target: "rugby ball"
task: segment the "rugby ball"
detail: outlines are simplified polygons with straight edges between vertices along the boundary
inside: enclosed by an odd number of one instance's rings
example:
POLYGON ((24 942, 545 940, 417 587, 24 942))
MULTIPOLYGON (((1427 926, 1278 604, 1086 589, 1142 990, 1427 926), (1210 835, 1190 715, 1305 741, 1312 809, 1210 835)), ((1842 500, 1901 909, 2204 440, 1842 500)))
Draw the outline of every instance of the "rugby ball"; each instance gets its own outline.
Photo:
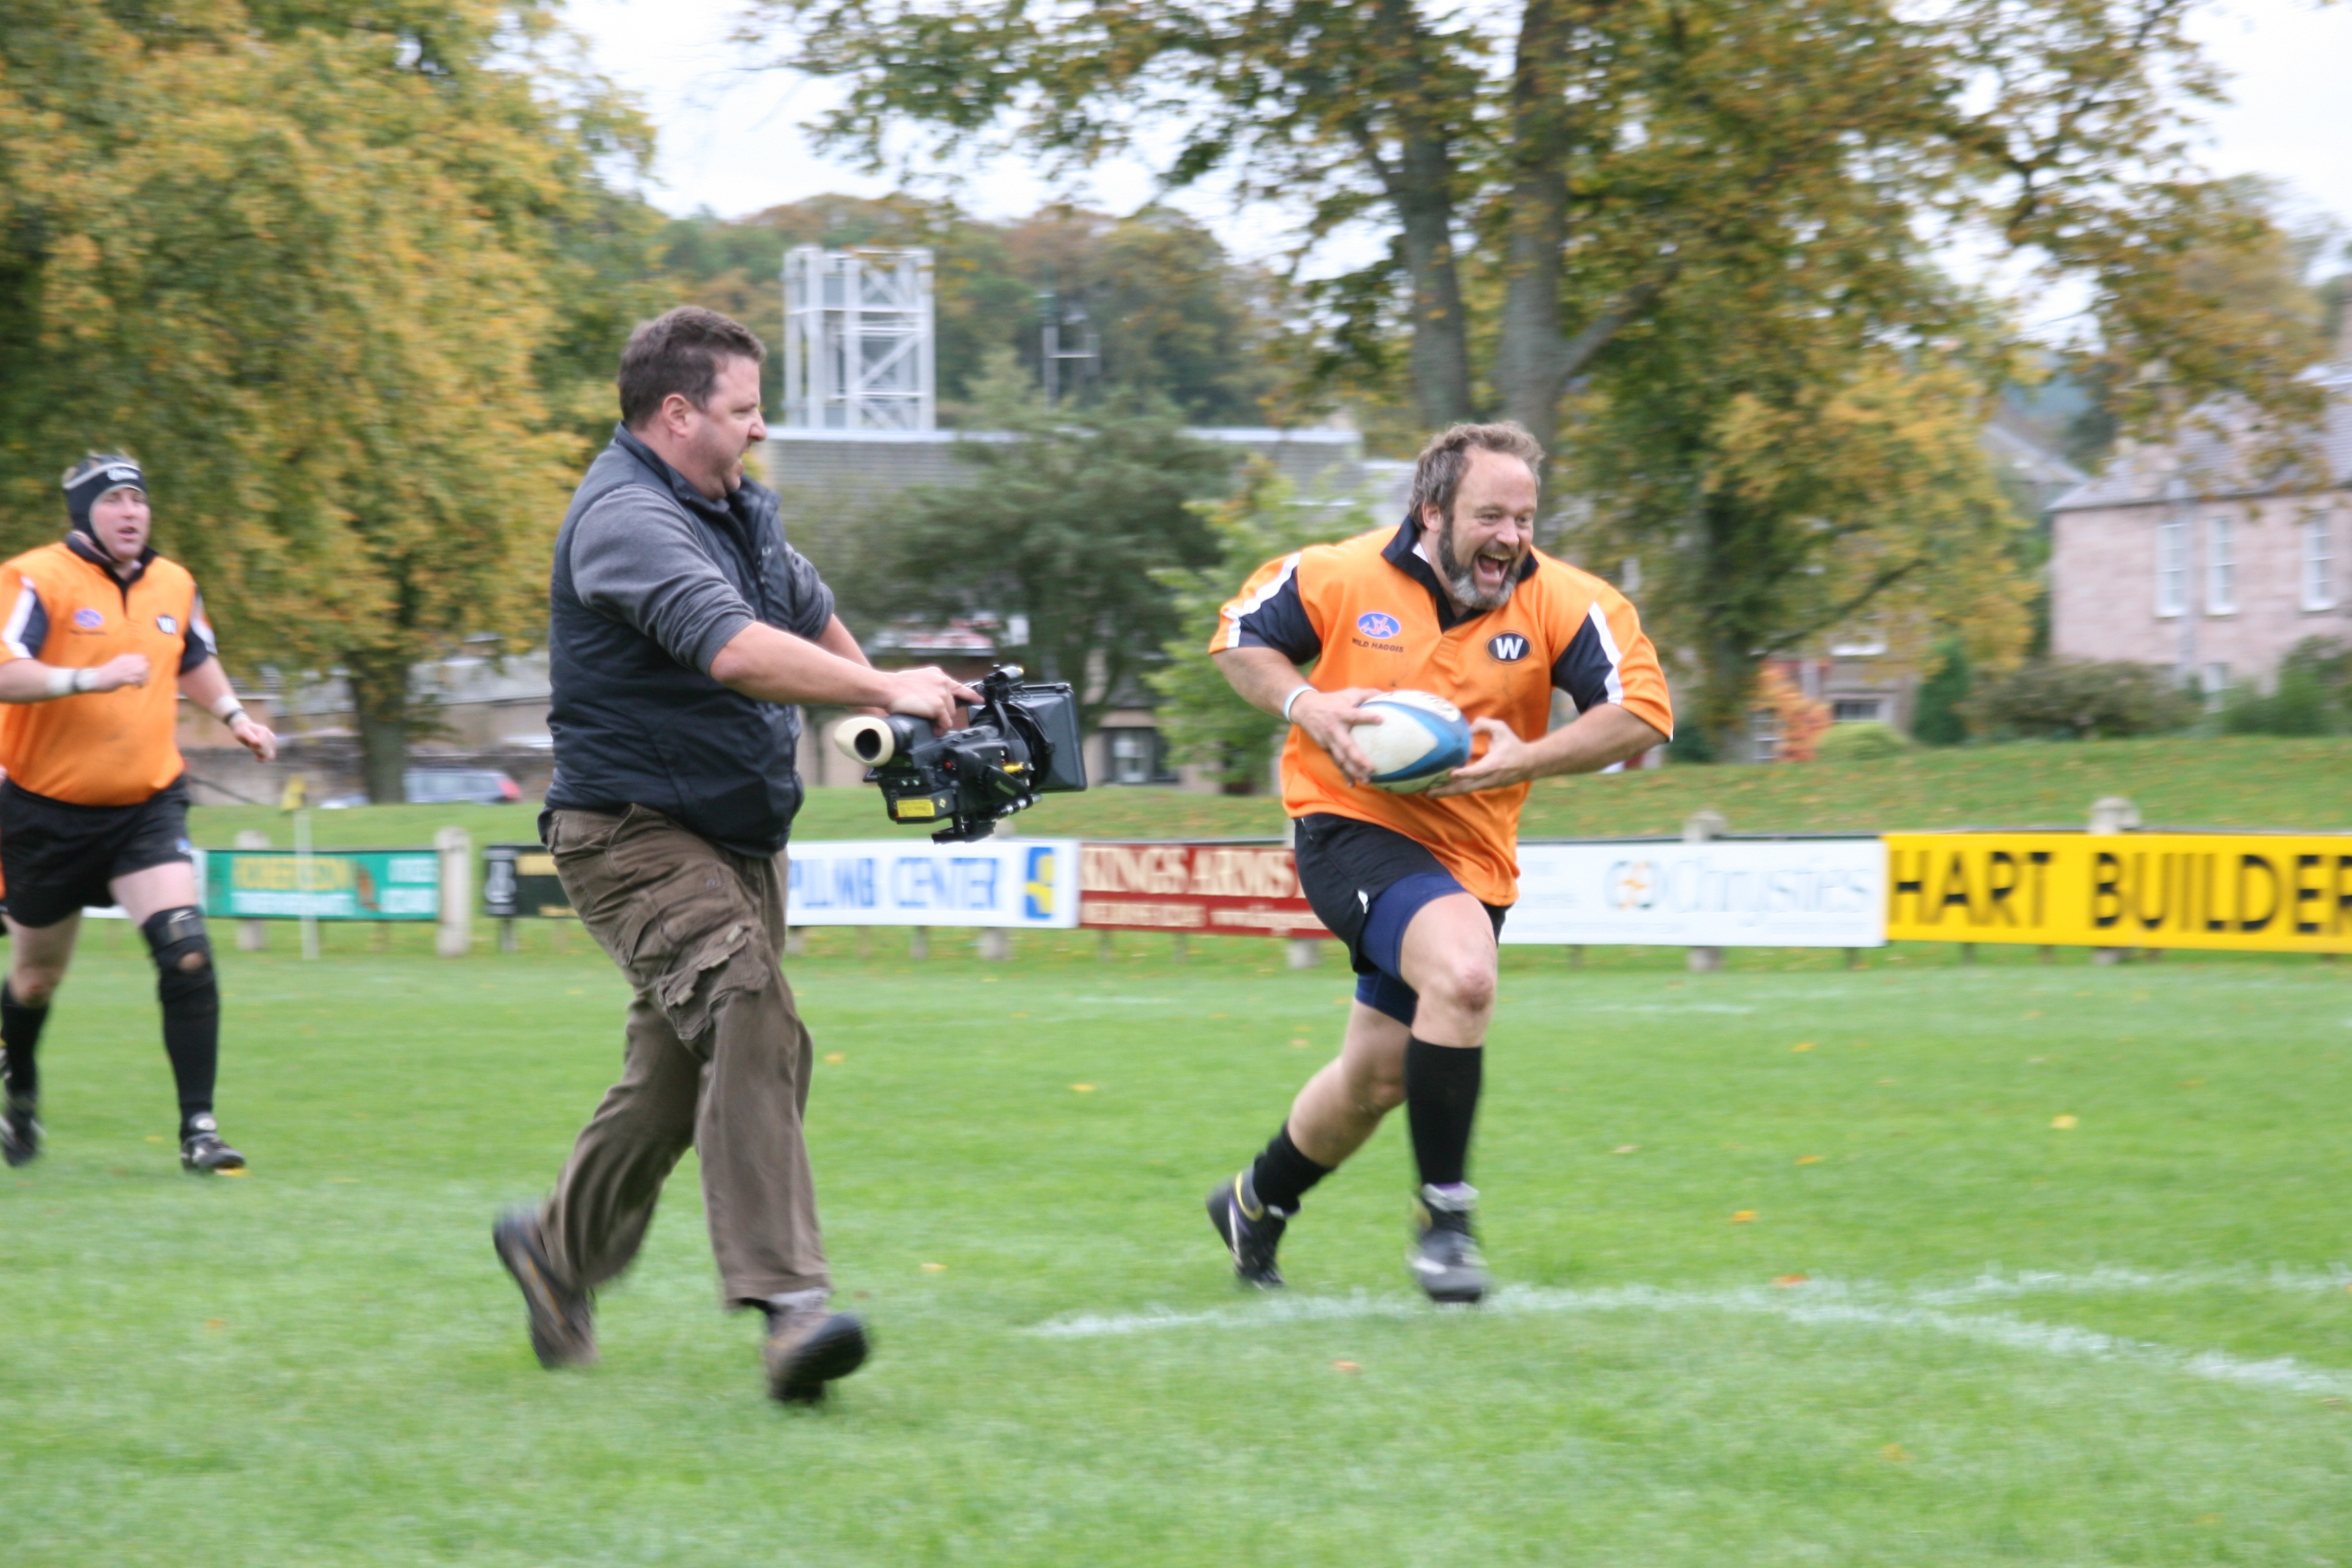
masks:
POLYGON ((1370 784, 1391 793, 1411 794, 1425 791, 1470 761, 1472 732, 1456 706, 1427 692, 1402 689, 1368 700, 1358 706, 1381 716, 1381 723, 1357 723, 1351 727, 1352 738, 1374 765, 1370 784))

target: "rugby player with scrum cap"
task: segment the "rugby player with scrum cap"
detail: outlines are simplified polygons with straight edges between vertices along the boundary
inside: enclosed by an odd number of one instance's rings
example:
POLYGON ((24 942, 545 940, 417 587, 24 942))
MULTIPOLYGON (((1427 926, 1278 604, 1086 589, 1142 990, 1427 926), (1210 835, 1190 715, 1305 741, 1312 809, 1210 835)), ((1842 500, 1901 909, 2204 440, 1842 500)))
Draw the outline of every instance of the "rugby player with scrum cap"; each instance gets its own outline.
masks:
POLYGON ((0 1050, 5 1052, 5 1106, 0 1106, 0 1152, 11 1167, 29 1163, 41 1151, 37 1050, 55 993, 69 965, 83 907, 120 905, 145 937, 158 972, 163 1041, 178 1090, 181 1163, 194 1174, 243 1170, 245 1158, 220 1137, 213 1103, 217 1060, 218 994, 185 826, 188 799, 174 735, 179 694, 210 709, 241 744, 265 762, 275 756, 275 735, 243 711, 223 671, 193 576, 152 549, 146 479, 137 461, 119 454, 93 454, 63 476, 69 528, 64 538, 0 565, 0 872, 5 872, 11 963, 0 996, 0 1050))
POLYGON ((1541 450, 1525 428, 1509 424, 1454 426, 1429 442, 1417 459, 1408 514, 1399 527, 1298 552, 1263 566, 1224 608, 1210 653, 1243 699, 1290 724, 1281 769, 1301 889, 1324 923, 1345 942, 1359 978, 1341 1052, 1300 1089, 1283 1125, 1252 1163, 1209 1195, 1208 1212, 1244 1283, 1278 1287, 1277 1245, 1307 1191, 1362 1146, 1391 1109, 1404 1105, 1419 1182, 1408 1268, 1433 1301, 1476 1302, 1490 1282, 1475 1237, 1468 1159, 1497 973, 1497 938, 1517 890, 1517 824, 1534 779, 1602 770, 1672 738, 1672 711, 1660 664, 1632 605, 1610 584, 1534 548, 1541 450), (1370 784, 1375 770, 1355 730, 1379 717, 1360 705, 1394 690, 1427 692, 1457 705, 1484 750, 1422 794, 1391 793, 1370 784), (1574 701, 1576 719, 1547 734, 1555 688, 1574 701))

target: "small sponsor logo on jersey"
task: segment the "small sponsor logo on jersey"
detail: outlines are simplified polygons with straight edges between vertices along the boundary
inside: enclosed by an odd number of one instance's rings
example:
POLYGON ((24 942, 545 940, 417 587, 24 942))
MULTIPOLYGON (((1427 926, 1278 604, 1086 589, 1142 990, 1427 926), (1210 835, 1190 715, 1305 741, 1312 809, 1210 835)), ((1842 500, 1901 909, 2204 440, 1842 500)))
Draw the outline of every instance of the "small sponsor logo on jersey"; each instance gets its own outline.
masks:
POLYGON ((1367 612, 1357 618, 1356 624, 1358 630, 1367 637, 1375 639, 1395 638, 1402 629, 1398 617, 1381 612, 1367 612))
POLYGON ((104 617, 98 610, 85 607, 77 610, 72 617, 72 625, 76 630, 93 632, 102 630, 104 626, 104 617))
POLYGON ((1527 636, 1508 633, 1494 637, 1487 644, 1488 653, 1497 661, 1507 663, 1517 662, 1526 658, 1530 650, 1530 641, 1527 636))
POLYGON ((167 636, 177 635, 179 627, 176 618, 168 615, 158 615, 157 625, 160 630, 167 636))

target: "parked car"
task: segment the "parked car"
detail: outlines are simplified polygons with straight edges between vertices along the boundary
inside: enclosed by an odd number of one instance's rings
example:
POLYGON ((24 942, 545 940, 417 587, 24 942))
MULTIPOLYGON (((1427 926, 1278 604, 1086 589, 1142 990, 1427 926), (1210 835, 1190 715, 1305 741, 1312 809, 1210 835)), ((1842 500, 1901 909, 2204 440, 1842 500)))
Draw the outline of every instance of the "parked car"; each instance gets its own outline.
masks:
MULTIPOLYGON (((472 768, 410 768, 404 773, 404 791, 408 803, 426 805, 515 803, 522 797, 519 784, 502 770, 472 768)), ((322 809, 341 809, 371 804, 364 794, 334 797, 320 803, 322 809)))

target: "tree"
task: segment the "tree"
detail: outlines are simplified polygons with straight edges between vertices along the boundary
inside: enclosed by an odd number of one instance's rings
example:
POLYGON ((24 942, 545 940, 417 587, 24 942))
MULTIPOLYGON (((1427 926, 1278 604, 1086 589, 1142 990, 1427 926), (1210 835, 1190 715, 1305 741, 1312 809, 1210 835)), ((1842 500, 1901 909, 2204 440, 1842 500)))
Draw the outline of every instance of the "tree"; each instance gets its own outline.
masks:
POLYGON ((1940 637, 1959 637, 1981 662, 2013 659, 2027 634, 2031 582, 2019 568, 2016 540, 2028 525, 2001 492, 1979 442, 1985 395, 1958 361, 1925 366, 1871 344, 1825 345, 1801 313, 1783 319, 1754 311, 1733 352, 1718 356, 1711 323, 1683 342, 1670 315, 1644 337, 1630 372, 1593 393, 1580 412, 1589 427, 1570 478, 1592 497, 1592 518, 1575 537, 1580 549, 1643 562, 1645 616, 1696 664, 1696 692, 1682 714, 1720 756, 1744 723, 1759 664, 1799 652, 1823 635, 1868 623, 1897 651, 1916 651, 1940 637))
POLYGON ((902 490, 875 516, 815 532, 804 545, 859 625, 926 616, 991 614, 1011 628, 1006 649, 1034 677, 1073 683, 1085 729, 1131 691, 1132 683, 1174 630, 1174 607, 1152 574, 1160 568, 1204 565, 1214 554, 1210 531, 1192 503, 1219 491, 1230 479, 1227 453, 1185 436, 1176 411, 1146 393, 1120 393, 1080 407, 1048 408, 1012 354, 1000 351, 975 393, 990 439, 959 442, 956 455, 974 470, 968 484, 902 490))
POLYGON ((522 0, 416 0, 390 16, 372 5, 194 0, 167 13, 81 0, 27 0, 0 27, 0 536, 14 549, 57 533, 56 475, 86 447, 121 446, 145 458, 154 485, 161 543, 195 570, 232 658, 348 674, 373 799, 400 799, 413 664, 475 631, 514 633, 540 623, 546 547, 599 404, 642 267, 643 212, 598 182, 600 161, 645 152, 643 130, 592 81, 561 76, 541 57, 548 22, 522 0))
MULTIPOLYGON (((1066 313, 1077 308, 1099 336, 1101 380, 1108 385, 1150 390, 1166 397, 1190 420, 1203 425, 1252 425, 1265 422, 1262 403, 1272 388, 1261 280, 1233 262, 1214 236, 1194 220, 1168 206, 1147 205, 1128 217, 1115 218, 1066 206, 1049 207, 1012 227, 1004 234, 1008 256, 1018 274, 1054 297, 1055 307, 1066 313)), ((1020 333, 1017 345, 1024 363, 1035 363, 1040 342, 1034 330, 1020 333)))
POLYGON ((1960 709, 1972 691, 1972 671, 1964 644, 1948 639, 1936 650, 1940 658, 1934 673, 1922 683, 1917 693, 1913 722, 1913 737, 1922 743, 1933 746, 1955 746, 1968 739, 1967 724, 1960 709))
MULTIPOLYGON (((1066 168, 1166 144, 1163 176, 1178 185, 1224 168, 1241 190, 1305 210, 1303 247, 1355 225, 1390 238, 1381 260, 1323 289, 1334 362, 1384 369, 1399 331, 1424 427, 1496 409, 1550 442, 1569 385, 1665 303, 1710 281, 1782 290, 1791 258, 1815 258, 1815 310, 1934 328, 1940 303, 1916 265, 1931 236, 1968 234, 2090 284, 2103 342, 2137 365, 2161 361, 2192 395, 2235 386, 2281 408, 2311 408, 2269 342, 2167 263, 2185 247, 2251 243, 2225 194, 2199 180, 2183 150, 2179 101, 2219 97, 2185 26, 2195 0, 1969 0, 1927 9, 1854 0, 1775 6, 1717 1, 1534 0, 1466 14, 1396 0, 1139 0, 1116 6, 1037 6, 1025 0, 756 0, 783 37, 779 59, 846 88, 821 131, 880 164, 923 126, 926 150, 1014 144, 1066 168)), ((2137 398, 2134 418, 2161 412, 2158 399, 2137 398)))
MULTIPOLYGON (((2196 295, 2230 321, 2231 333, 2242 342, 2257 345, 2273 366, 2299 368, 2326 355, 2337 340, 2329 300, 2352 280, 2352 274, 2325 275, 2347 258, 2342 228, 2333 219, 2294 213, 2278 184, 2257 176, 2236 176, 2221 183, 2210 191, 2217 224, 2227 226, 2223 242, 2190 243, 2161 261, 2175 286, 2196 295)), ((2154 393, 2179 402, 2165 367, 2135 360, 2128 345, 2092 342, 2079 346, 2062 362, 2061 375, 2082 397, 2063 427, 2053 432, 2071 461, 2088 470, 2103 464, 2133 411, 2132 399, 2154 393)))
POLYGON ((1218 624, 1221 609, 1258 566, 1308 545, 1341 539, 1371 530, 1375 521, 1362 505, 1298 499, 1289 483, 1262 462, 1252 464, 1235 495, 1202 511, 1219 551, 1213 565, 1163 569, 1155 575, 1171 594, 1180 629, 1163 647, 1164 660, 1143 678, 1160 700, 1155 715, 1174 761, 1202 763, 1229 794, 1246 794, 1266 776, 1273 752, 1288 726, 1241 700, 1204 652, 1218 624))

